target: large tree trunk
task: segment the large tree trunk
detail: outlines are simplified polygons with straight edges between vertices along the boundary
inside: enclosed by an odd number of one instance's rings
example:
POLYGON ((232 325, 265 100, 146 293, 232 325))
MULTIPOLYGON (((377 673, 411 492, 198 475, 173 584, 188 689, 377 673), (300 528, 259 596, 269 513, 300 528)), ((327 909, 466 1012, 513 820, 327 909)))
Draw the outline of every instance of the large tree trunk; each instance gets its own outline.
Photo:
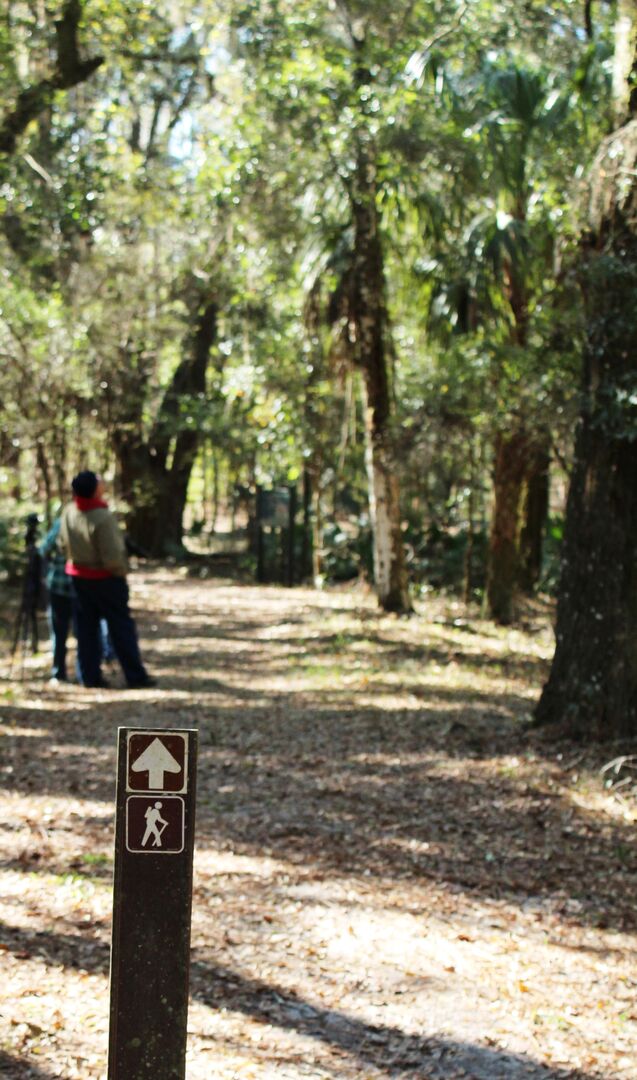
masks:
POLYGON ((182 406, 204 396, 206 389, 206 376, 210 353, 217 331, 217 305, 215 300, 207 300, 194 316, 194 332, 185 346, 185 353, 164 396, 148 442, 142 442, 138 422, 120 426, 114 440, 118 466, 118 489, 131 507, 126 523, 128 534, 134 542, 150 554, 157 555, 174 554, 183 548, 183 518, 189 481, 199 445, 199 433, 197 423, 182 414, 182 406))
POLYGON ((536 722, 558 725, 560 731, 589 738, 637 735, 637 318, 637 120, 632 120, 605 141, 595 162, 590 182, 589 231, 583 244, 582 280, 588 327, 584 370, 583 403, 576 443, 575 464, 567 506, 562 574, 558 598, 555 657, 536 712, 536 722))
POLYGON ((359 132, 356 178, 352 194, 354 233, 351 334, 354 355, 363 375, 365 394, 366 461, 368 474, 370 517, 373 537, 374 577, 380 606, 385 610, 406 613, 412 610, 409 595, 401 523, 399 484, 392 426, 392 403, 386 339, 388 332, 386 307, 383 252, 379 226, 375 153, 373 144, 365 132, 359 132))
POLYGON ((494 499, 488 554, 486 605, 490 617, 504 625, 514 620, 518 590, 530 594, 539 582, 542 564, 543 540, 549 505, 549 455, 546 445, 542 444, 520 422, 516 428, 496 434, 493 475, 494 499))

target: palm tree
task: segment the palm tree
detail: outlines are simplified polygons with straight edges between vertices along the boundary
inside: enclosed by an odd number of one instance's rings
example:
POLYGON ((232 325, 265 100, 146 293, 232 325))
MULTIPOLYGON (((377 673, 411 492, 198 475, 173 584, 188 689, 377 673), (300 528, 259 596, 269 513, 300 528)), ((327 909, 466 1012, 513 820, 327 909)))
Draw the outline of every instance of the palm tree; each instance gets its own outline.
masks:
POLYGON ((491 378, 502 386, 506 383, 507 407, 500 412, 493 436, 493 505, 488 554, 486 604, 490 616, 504 624, 514 617, 516 592, 520 587, 528 589, 537 583, 541 565, 541 537, 548 509, 549 432, 531 422, 524 384, 529 348, 529 333, 534 304, 541 293, 550 239, 546 215, 541 211, 530 214, 533 186, 532 170, 547 138, 565 118, 567 99, 553 92, 544 73, 513 64, 503 68, 487 69, 484 87, 485 116, 470 133, 480 139, 489 167, 489 183, 492 194, 491 207, 468 229, 467 252, 470 264, 482 263, 479 274, 489 271, 490 314, 498 316, 506 329, 494 353, 491 378))

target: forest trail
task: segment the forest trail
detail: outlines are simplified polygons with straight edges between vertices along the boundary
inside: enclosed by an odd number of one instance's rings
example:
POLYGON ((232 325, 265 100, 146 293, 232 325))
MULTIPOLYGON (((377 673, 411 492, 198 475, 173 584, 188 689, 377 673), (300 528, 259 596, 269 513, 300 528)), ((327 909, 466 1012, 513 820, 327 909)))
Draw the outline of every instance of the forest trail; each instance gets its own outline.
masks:
POLYGON ((524 732, 553 648, 548 616, 537 608, 520 629, 498 629, 449 599, 424 599, 410 620, 379 615, 371 596, 360 588, 320 592, 240 585, 163 568, 135 574, 130 583, 146 661, 159 688, 132 692, 47 686, 47 654, 27 661, 24 681, 9 681, 5 650, 1 696, 0 1073, 7 1080, 87 1080, 105 1075, 116 730, 119 725, 196 726, 201 730, 187 1080, 364 1080, 434 1078, 473 1080, 633 1080, 637 1074, 637 950, 635 812, 603 790, 596 771, 611 751, 545 743, 524 732))

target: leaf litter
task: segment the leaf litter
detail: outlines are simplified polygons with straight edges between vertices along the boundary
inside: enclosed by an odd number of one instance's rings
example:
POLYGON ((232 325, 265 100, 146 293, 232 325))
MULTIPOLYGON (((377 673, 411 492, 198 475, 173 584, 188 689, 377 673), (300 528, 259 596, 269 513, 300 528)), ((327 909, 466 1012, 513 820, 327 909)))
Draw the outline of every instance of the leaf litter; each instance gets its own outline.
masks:
POLYGON ((200 741, 187 1080, 263 1080, 416 1078, 634 1080, 637 1070, 635 805, 624 786, 620 798, 599 771, 610 758, 632 759, 633 746, 585 748, 532 734, 526 722, 547 672, 553 645, 548 605, 530 605, 523 626, 501 630, 449 597, 425 600, 410 620, 380 614, 364 587, 316 591, 194 579, 176 569, 156 568, 134 577, 133 593, 145 658, 160 684, 153 690, 122 693, 117 672, 109 673, 114 688, 99 691, 47 685, 48 651, 24 661, 23 679, 2 664, 0 741, 2 860, 0 868, 0 1073, 9 1080, 105 1077, 116 733, 117 726, 199 727, 200 741))

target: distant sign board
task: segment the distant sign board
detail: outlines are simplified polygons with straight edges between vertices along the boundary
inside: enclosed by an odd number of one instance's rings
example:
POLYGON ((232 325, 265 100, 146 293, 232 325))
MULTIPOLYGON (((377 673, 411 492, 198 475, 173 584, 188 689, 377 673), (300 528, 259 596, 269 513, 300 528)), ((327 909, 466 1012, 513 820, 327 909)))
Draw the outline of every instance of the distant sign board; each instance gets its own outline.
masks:
POLYGON ((269 490, 260 489, 257 493, 257 519, 261 526, 276 528, 287 528, 289 523, 290 501, 290 490, 285 488, 276 488, 269 490))

